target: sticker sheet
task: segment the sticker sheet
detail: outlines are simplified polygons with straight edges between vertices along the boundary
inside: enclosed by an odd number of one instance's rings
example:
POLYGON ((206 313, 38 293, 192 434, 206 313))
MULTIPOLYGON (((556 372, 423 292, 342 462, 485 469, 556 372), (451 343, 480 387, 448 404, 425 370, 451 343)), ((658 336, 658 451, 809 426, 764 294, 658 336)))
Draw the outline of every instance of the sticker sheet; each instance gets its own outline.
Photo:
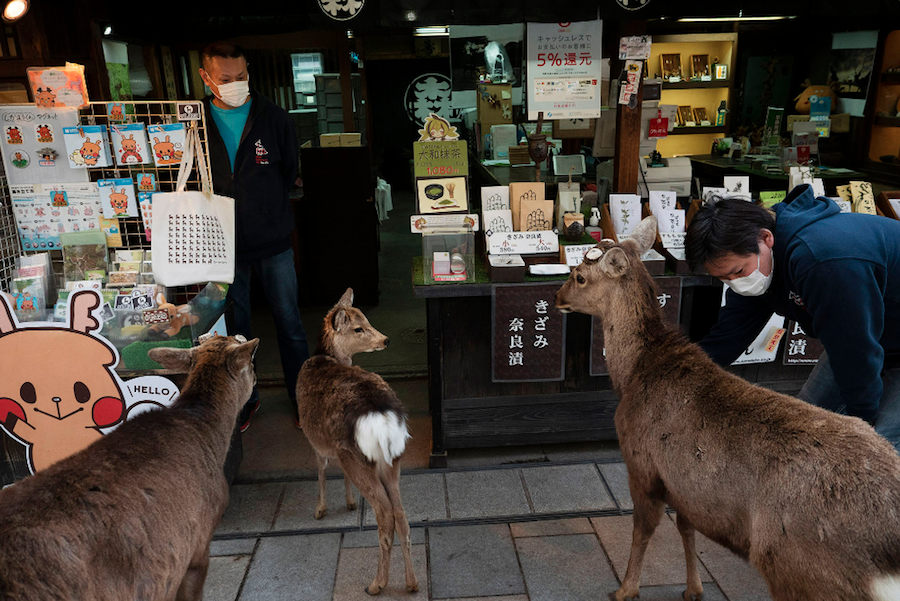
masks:
POLYGON ((101 203, 104 217, 108 219, 123 217, 139 217, 133 180, 129 178, 118 178, 116 179, 104 179, 98 181, 101 203))
POLYGON ((32 105, 8 105, 0 107, 0 149, 9 185, 75 182, 88 182, 87 172, 70 169, 65 156, 67 154, 62 132, 63 128, 78 125, 78 112, 74 109, 41 109, 32 105))
POLYGON ((69 165, 73 169, 81 169, 112 166, 106 126, 80 126, 78 127, 67 127, 63 129, 63 133, 69 165))
POLYGON ((99 228, 100 202, 97 183, 63 183, 61 184, 42 184, 10 186, 14 214, 23 251, 61 249, 59 236, 61 233, 82 231, 99 228))
POLYGON ((180 163, 184 146, 186 130, 184 124, 180 123, 170 124, 152 125, 148 127, 148 133, 152 149, 154 165, 159 166, 177 165, 180 163))
POLYGON ((116 163, 121 166, 125 166, 151 163, 146 131, 142 122, 120 125, 111 125, 111 133, 116 163))
POLYGON ((146 241, 151 242, 152 218, 152 193, 144 192, 138 192, 138 198, 139 206, 144 227, 146 241))

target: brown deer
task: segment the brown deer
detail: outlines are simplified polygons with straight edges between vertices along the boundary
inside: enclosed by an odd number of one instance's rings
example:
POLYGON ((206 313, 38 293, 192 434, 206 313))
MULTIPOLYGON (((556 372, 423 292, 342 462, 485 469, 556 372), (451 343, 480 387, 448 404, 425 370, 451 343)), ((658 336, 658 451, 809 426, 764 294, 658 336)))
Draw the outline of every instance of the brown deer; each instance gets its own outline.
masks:
POLYGON ((169 368, 191 369, 179 398, 171 408, 146 412, 133 418, 85 449, 0 492, 0 599, 84 601, 117 601, 135 599, 166 601, 200 600, 209 562, 209 544, 228 501, 228 486, 224 476, 224 464, 239 411, 255 383, 252 359, 259 342, 218 336, 193 349, 154 348, 149 356, 169 368))
POLYGON ((349 288, 325 317, 316 354, 304 363, 298 378, 296 394, 300 425, 317 454, 319 494, 314 518, 321 519, 326 513, 325 489, 326 481, 325 472, 329 458, 337 458, 345 474, 345 492, 348 510, 356 507, 350 486, 351 481, 374 509, 377 521, 380 552, 376 577, 366 590, 371 595, 378 595, 388 584, 391 549, 396 528, 404 558, 407 591, 418 591, 418 583, 412 566, 409 524, 402 505, 399 487, 400 466, 399 461, 409 437, 406 422, 406 411, 388 384, 379 376, 350 363, 355 353, 383 350, 390 340, 372 327, 363 313, 352 306, 353 291, 349 288))
POLYGON ((606 239, 589 251, 557 294, 556 305, 562 312, 576 311, 597 316, 602 322, 610 377, 619 401, 614 420, 634 502, 633 540, 626 574, 614 598, 619 601, 638 597, 642 559, 649 541, 664 512, 666 503, 676 510, 687 563, 686 601, 701 599, 702 590, 694 544, 694 529, 750 561, 764 576, 774 601, 883 601, 900 599, 900 455, 863 420, 835 414, 782 394, 750 384, 718 367, 701 349, 664 324, 652 280, 639 259, 655 238, 656 219, 648 216, 621 245, 606 239))

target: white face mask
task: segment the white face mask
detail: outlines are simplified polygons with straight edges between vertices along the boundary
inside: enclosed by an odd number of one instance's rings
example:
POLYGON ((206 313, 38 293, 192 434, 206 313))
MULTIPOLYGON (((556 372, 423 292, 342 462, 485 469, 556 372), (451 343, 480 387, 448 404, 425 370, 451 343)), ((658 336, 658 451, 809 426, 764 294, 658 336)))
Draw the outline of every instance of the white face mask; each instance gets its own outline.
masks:
POLYGON ((725 280, 725 284, 729 286, 734 292, 743 296, 761 296, 767 291, 772 281, 774 273, 774 255, 771 260, 771 270, 768 276, 763 275, 759 269, 760 259, 760 254, 758 254, 758 264, 757 269, 750 274, 746 276, 729 280, 725 280))
POLYGON ((214 94, 223 102, 228 105, 235 108, 242 106, 246 101, 249 94, 249 76, 247 81, 236 81, 224 84, 217 85, 218 93, 217 95, 213 89, 214 94))

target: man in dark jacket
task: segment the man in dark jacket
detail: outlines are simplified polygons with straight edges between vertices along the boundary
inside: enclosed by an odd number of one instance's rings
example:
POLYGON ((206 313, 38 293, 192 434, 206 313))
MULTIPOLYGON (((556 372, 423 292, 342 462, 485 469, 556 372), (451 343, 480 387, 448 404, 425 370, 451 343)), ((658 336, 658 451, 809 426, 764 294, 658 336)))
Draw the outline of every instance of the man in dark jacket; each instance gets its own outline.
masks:
MULTIPOLYGON (((297 305, 298 291, 291 236, 295 223, 288 195, 298 175, 298 146, 293 125, 285 111, 257 93, 250 91, 246 59, 238 46, 228 43, 214 43, 202 52, 201 77, 213 94, 205 99, 211 169, 215 193, 235 198, 236 246, 235 280, 228 293, 234 312, 233 333, 250 337, 250 274, 255 271, 262 284, 274 318, 285 382, 291 403, 295 403, 295 387, 299 370, 309 354, 307 340, 297 305)), ((259 405, 256 388, 240 417, 241 431, 245 431, 259 405)))
POLYGON ((751 344, 773 312, 796 321, 806 333, 820 340, 826 349, 798 396, 814 404, 864 419, 900 450, 900 364, 895 360, 900 352, 900 222, 878 216, 844 213, 830 198, 815 198, 810 185, 798 186, 771 212, 744 200, 722 199, 705 205, 691 221, 686 240, 686 256, 693 270, 700 265, 730 286, 716 326, 699 344, 720 365, 729 365, 751 344))

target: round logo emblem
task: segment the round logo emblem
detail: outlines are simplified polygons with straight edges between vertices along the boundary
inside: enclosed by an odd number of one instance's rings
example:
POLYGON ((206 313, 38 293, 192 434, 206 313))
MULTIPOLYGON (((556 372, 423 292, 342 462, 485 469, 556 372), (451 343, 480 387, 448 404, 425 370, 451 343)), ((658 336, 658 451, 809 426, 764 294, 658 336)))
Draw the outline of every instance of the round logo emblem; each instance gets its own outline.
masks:
POLYGON ((651 0, 616 0, 616 1, 620 7, 626 10, 633 11, 638 10, 645 7, 651 0))
POLYGON ((346 21, 352 19, 357 16, 364 6, 365 0, 318 0, 319 6, 330 18, 340 21, 346 21))
POLYGON ((448 76, 437 73, 427 73, 413 79, 407 88, 404 101, 407 114, 414 123, 421 125, 431 112, 448 118, 450 114, 451 83, 448 76))

